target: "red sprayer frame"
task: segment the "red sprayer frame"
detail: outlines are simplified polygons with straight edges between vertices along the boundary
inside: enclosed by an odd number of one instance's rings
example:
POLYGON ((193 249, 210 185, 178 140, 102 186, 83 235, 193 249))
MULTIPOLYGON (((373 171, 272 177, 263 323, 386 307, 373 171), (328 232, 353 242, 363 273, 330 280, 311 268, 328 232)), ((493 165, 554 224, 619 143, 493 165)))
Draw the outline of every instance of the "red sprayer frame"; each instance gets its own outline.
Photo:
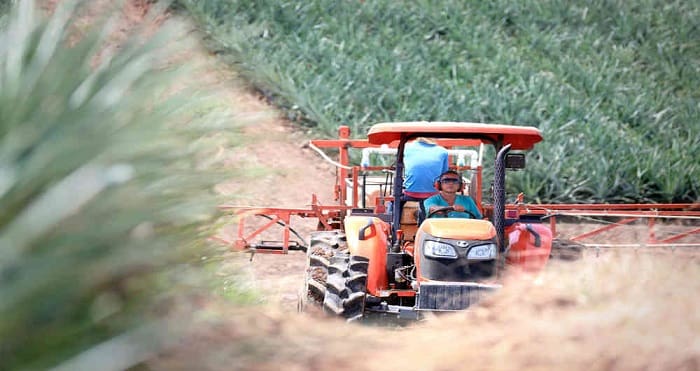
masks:
MULTIPOLYGON (((392 167, 364 167, 350 164, 349 149, 361 149, 379 146, 370 143, 365 139, 351 139, 349 127, 342 125, 339 129, 339 138, 332 140, 311 140, 309 147, 317 151, 337 168, 334 199, 337 203, 333 205, 321 206, 315 193, 308 208, 275 208, 221 204, 220 209, 232 212, 238 226, 235 240, 231 241, 217 238, 235 250, 252 250, 257 252, 285 254, 291 249, 302 249, 306 247, 290 241, 290 234, 293 230, 291 224, 292 216, 307 218, 317 218, 319 222, 319 229, 329 230, 342 226, 342 221, 348 210, 358 207, 359 191, 358 181, 360 172, 366 170, 392 170, 392 167), (258 243, 253 242, 256 237, 276 224, 282 224, 282 240, 258 243), (263 216, 269 219, 267 223, 248 233, 244 230, 248 219, 255 216, 263 216), (320 150, 322 148, 338 150, 338 161, 332 160, 320 150), (346 205, 345 201, 348 195, 348 180, 352 185, 352 205, 346 205)), ((700 247, 700 243, 681 243, 682 240, 692 235, 700 235, 700 228, 692 228, 664 239, 657 239, 652 228, 659 219, 671 219, 700 220, 700 203, 690 204, 520 204, 507 205, 506 214, 536 216, 549 221, 553 234, 557 235, 556 220, 558 216, 589 218, 620 218, 594 230, 568 237, 572 240, 582 242, 589 238, 642 219, 647 220, 649 234, 645 246, 683 246, 700 247)), ((476 170, 467 166, 456 168, 460 170, 471 169, 476 171, 477 205, 481 205, 482 184, 480 164, 476 170)), ((475 144, 461 139, 440 139, 436 142, 446 148, 475 144)), ((390 201, 392 197, 385 197, 380 201, 390 201)), ((484 209, 490 209, 489 205, 484 205, 484 209)), ((395 144, 389 146, 396 148, 395 144)))
POLYGON ((599 243, 591 244, 600 247, 630 247, 634 246, 671 247, 677 246, 686 247, 700 247, 700 242, 685 243, 678 242, 692 235, 700 235, 700 227, 690 227, 683 231, 657 240, 653 227, 658 220, 697 220, 696 226, 700 224, 700 203, 686 204, 533 204, 509 205, 506 209, 517 209, 519 214, 534 215, 540 216, 544 219, 549 219, 553 235, 557 235, 556 220, 558 216, 582 218, 609 218, 620 219, 589 231, 569 237, 570 240, 583 242, 588 238, 600 235, 605 232, 642 220, 646 220, 647 228, 647 239, 639 243, 619 244, 609 244, 599 243))

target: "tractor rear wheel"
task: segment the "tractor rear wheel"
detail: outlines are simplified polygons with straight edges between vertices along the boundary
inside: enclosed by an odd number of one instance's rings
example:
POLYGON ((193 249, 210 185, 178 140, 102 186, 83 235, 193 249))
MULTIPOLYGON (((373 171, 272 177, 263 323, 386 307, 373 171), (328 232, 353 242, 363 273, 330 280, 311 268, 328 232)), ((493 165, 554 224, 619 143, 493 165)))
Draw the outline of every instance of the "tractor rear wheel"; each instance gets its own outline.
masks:
POLYGON ((318 231, 312 233, 307 251, 307 258, 305 278, 303 289, 299 296, 299 311, 306 311, 310 305, 320 308, 324 300, 326 289, 326 282, 328 274, 328 268, 330 264, 330 259, 338 253, 346 251, 347 247, 346 239, 344 233, 338 229, 331 231, 318 231))
POLYGON ((328 276, 326 284, 326 291, 323 303, 324 312, 328 314, 346 319, 348 321, 353 321, 362 318, 365 305, 367 275, 369 259, 359 256, 351 256, 347 254, 337 254, 331 259, 331 263, 328 268, 328 276))
POLYGON ((554 239, 552 242, 552 247, 550 255, 550 258, 553 259, 569 261, 578 260, 583 257, 583 252, 586 247, 578 242, 566 239, 554 239))

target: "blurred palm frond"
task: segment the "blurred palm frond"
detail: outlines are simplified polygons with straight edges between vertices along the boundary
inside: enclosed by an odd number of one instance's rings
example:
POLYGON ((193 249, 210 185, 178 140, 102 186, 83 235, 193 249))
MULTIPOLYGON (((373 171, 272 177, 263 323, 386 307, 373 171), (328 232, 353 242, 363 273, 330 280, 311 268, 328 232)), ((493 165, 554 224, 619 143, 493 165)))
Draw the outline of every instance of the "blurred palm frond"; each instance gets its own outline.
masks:
MULTIPOLYGON (((78 14, 71 2, 63 2, 49 19, 45 19, 31 1, 16 2, 0 27, 0 361, 0 369, 46 368, 82 353, 93 355, 101 349, 95 344, 111 344, 125 337, 138 341, 123 353, 103 357, 100 369, 128 367, 141 360, 144 350, 158 346, 158 332, 144 331, 142 326, 154 326, 153 308, 176 283, 175 278, 182 273, 184 264, 197 255, 197 248, 211 231, 205 226, 214 213, 215 198, 213 186, 222 176, 201 158, 207 135, 219 121, 191 106, 193 92, 174 93, 173 82, 180 72, 164 65, 167 29, 146 41, 131 39, 110 55, 105 52, 109 21, 82 31, 74 26, 78 14)), ((9 2, 0 3, 1 11, 9 2)))

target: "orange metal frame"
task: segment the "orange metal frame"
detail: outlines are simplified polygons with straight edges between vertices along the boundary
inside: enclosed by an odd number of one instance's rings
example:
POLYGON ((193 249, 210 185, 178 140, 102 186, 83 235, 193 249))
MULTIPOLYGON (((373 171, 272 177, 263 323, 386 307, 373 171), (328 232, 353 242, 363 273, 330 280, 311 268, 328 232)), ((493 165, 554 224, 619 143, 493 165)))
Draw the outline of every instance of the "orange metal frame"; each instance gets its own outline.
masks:
POLYGON ((335 206, 321 206, 315 193, 312 197, 311 205, 308 209, 296 208, 272 208, 247 206, 225 205, 220 205, 218 209, 223 210, 232 211, 237 223, 237 235, 234 241, 218 238, 218 240, 229 245, 236 250, 244 250, 254 248, 253 239, 276 224, 281 223, 283 224, 281 247, 279 250, 263 249, 258 250, 258 252, 278 254, 286 254, 290 248, 291 217, 296 216, 304 218, 310 217, 317 218, 320 224, 327 230, 334 229, 329 222, 330 219, 339 217, 349 207, 335 206), (245 230, 247 218, 261 215, 267 216, 271 218, 268 222, 251 232, 246 234, 245 230))
MULTIPOLYGON (((519 214, 536 215, 549 220, 553 234, 556 235, 556 216, 564 216, 598 218, 604 217, 621 218, 619 220, 587 232, 569 237, 574 241, 582 241, 586 239, 638 221, 646 219, 648 227, 648 237, 644 244, 651 246, 664 246, 681 240, 692 235, 700 234, 700 228, 692 228, 672 236, 661 239, 656 238, 653 228, 658 219, 694 219, 700 221, 700 203, 690 204, 684 204, 536 204, 508 205, 507 210, 517 209, 519 214)), ((691 243, 686 246, 700 246, 700 243, 691 243)))
MULTIPOLYGON (((284 226, 282 233, 281 250, 257 250, 260 252, 286 254, 290 246, 291 216, 316 218, 326 231, 332 229, 329 219, 342 220, 349 209, 358 207, 358 178, 361 170, 374 170, 391 169, 387 167, 373 167, 362 169, 358 166, 350 166, 349 148, 359 149, 380 146, 363 139, 350 139, 350 129, 343 125, 339 129, 339 139, 331 140, 312 140, 311 144, 319 148, 334 148, 338 150, 339 164, 334 192, 335 205, 321 206, 316 195, 312 195, 312 201, 309 208, 265 208, 249 206, 221 205, 219 209, 233 212, 238 224, 237 235, 234 241, 220 240, 238 250, 250 249, 255 246, 250 242, 261 233, 279 222, 284 226), (258 215, 268 216, 271 220, 250 233, 245 234, 246 218, 258 215), (352 206, 346 206, 347 193, 346 180, 351 177, 353 181, 352 206)), ((660 218, 669 219, 673 218, 700 219, 700 203, 694 204, 527 204, 507 205, 506 212, 516 210, 521 215, 535 215, 548 220, 553 233, 556 236, 556 216, 598 217, 613 217, 624 218, 619 221, 570 238, 579 242, 584 239, 645 218, 650 227, 660 218)), ((662 245, 678 241, 688 236, 700 233, 700 227, 660 240, 656 240, 651 227, 647 243, 651 245, 662 245)), ((465 144, 465 140, 455 139, 437 139, 436 143, 447 148, 465 144)), ((477 195, 481 195, 481 168, 477 172, 477 195)), ((482 205, 481 198, 475 202, 486 210, 493 210, 489 205, 482 205)), ((461 167, 457 170, 468 170, 470 167, 461 167)), ((397 143, 393 142, 388 146, 395 147, 397 143)), ((392 200, 388 196, 385 201, 392 200)))

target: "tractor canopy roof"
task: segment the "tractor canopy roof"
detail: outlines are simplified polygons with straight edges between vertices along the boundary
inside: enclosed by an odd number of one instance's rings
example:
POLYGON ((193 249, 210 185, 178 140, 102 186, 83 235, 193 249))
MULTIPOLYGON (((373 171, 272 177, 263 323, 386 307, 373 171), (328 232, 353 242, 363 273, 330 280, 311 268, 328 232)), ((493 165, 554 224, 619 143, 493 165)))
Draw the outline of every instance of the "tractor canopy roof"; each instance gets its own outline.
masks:
POLYGON ((480 143, 505 145, 511 144, 511 149, 518 150, 528 150, 543 139, 540 131, 536 127, 477 123, 455 122, 423 122, 403 122, 379 123, 372 126, 368 133, 368 141, 372 144, 390 144, 395 141, 405 140, 418 137, 453 138, 475 139, 475 145, 480 143))

